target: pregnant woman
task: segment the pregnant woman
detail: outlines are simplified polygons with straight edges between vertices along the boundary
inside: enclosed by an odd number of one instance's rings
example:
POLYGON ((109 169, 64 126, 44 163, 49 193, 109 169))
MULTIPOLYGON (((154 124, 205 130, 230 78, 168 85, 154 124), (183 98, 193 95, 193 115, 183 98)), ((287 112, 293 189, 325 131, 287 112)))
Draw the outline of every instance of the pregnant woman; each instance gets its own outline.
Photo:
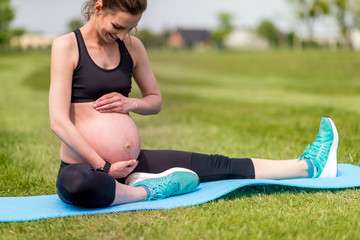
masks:
POLYGON ((88 23, 74 32, 58 37, 53 43, 51 61, 51 83, 49 97, 49 109, 51 130, 62 140, 60 152, 61 163, 57 181, 58 194, 63 201, 70 204, 87 207, 103 207, 148 199, 159 199, 192 191, 198 186, 199 182, 233 178, 262 178, 277 179, 301 177, 335 177, 337 173, 337 158, 338 136, 335 125, 329 117, 323 117, 318 137, 314 143, 306 149, 299 159, 287 160, 270 160, 243 158, 229 158, 224 156, 165 150, 141 150, 140 137, 136 125, 128 113, 147 114, 157 114, 161 109, 162 98, 155 77, 151 70, 147 54, 141 42, 137 38, 127 34, 136 27, 147 5, 147 0, 89 0, 84 5, 83 11, 88 23), (142 98, 129 98, 133 76, 142 94, 142 98))

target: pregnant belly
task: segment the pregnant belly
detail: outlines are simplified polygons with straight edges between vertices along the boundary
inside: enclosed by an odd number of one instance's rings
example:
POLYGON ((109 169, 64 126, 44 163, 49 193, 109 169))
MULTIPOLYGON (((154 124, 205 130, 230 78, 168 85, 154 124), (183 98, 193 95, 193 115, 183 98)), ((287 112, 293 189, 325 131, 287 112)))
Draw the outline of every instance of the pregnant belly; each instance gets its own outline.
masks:
POLYGON ((81 133, 98 154, 103 158, 111 162, 113 162, 137 158, 140 150, 140 139, 137 127, 129 115, 113 113, 103 113, 97 115, 97 117, 88 121, 76 124, 81 133))
MULTIPOLYGON (((140 150, 140 137, 136 125, 130 116, 126 114, 110 113, 100 113, 95 111, 86 118, 82 116, 77 119, 75 116, 74 124, 93 149, 104 159, 112 163, 130 159, 135 159, 138 157, 140 150)), ((69 156, 71 160, 78 162, 82 159, 74 159, 74 154, 68 154, 68 157, 64 156, 69 149, 63 144, 63 155, 66 160, 69 156)))

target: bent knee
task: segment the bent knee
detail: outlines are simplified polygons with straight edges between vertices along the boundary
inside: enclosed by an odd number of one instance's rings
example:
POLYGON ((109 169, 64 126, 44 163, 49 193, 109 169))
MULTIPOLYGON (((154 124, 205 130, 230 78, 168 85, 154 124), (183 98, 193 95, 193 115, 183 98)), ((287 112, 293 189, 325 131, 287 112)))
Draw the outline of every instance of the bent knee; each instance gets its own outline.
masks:
POLYGON ((57 180, 57 189, 59 197, 66 203, 78 206, 96 208, 109 206, 115 200, 115 180, 108 174, 96 171, 88 164, 72 164, 60 169, 57 180))

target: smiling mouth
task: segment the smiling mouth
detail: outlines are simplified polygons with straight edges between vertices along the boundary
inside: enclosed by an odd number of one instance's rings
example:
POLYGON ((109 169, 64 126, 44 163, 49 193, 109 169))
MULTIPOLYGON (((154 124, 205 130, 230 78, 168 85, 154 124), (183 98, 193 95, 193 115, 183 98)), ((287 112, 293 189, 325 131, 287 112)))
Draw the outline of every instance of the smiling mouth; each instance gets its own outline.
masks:
POLYGON ((110 32, 109 35, 112 39, 116 40, 117 38, 118 37, 114 37, 110 32))

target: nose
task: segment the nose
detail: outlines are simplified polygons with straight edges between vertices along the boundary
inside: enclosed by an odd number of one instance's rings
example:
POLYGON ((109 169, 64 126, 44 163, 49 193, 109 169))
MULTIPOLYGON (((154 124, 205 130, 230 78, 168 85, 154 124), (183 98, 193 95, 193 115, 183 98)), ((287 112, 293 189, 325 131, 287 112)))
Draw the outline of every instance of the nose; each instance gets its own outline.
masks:
POLYGON ((117 36, 122 42, 125 38, 127 33, 124 31, 122 32, 117 34, 117 36))

